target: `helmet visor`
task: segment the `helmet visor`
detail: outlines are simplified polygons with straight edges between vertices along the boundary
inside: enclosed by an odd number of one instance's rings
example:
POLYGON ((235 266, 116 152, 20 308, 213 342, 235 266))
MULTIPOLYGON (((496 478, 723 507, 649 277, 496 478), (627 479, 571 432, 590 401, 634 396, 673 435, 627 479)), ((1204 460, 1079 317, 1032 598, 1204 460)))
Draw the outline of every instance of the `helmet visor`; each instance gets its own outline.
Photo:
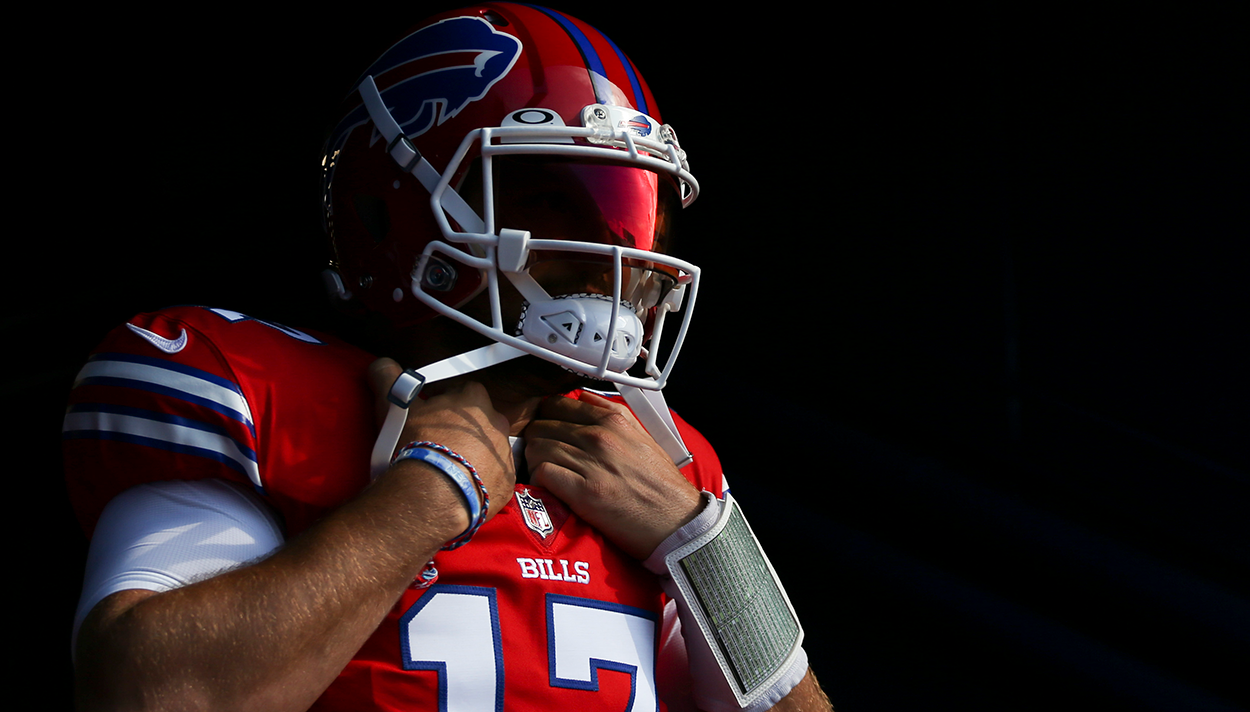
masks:
MULTIPOLYGON (((559 160, 538 156, 495 156, 493 160, 495 226, 529 231, 532 239, 555 240, 610 245, 666 254, 672 242, 673 217, 681 207, 679 188, 671 178, 644 169, 620 164, 559 160)), ((528 266, 531 275, 552 292, 598 291, 612 293, 612 260, 609 256, 558 250, 532 250, 528 266)), ((639 258, 625 258, 622 297, 640 311, 654 306, 677 281, 678 271, 670 265, 639 258)))

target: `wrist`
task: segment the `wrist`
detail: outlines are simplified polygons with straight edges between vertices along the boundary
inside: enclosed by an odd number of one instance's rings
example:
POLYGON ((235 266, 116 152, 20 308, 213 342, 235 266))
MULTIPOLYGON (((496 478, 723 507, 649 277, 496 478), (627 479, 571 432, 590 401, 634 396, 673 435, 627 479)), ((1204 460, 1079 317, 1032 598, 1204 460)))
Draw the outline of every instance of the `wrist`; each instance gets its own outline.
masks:
POLYGON ((640 560, 645 561, 661 546, 678 532, 683 530, 707 508, 707 503, 702 493, 688 485, 681 491, 673 493, 670 500, 665 503, 665 513, 662 519, 658 516, 644 539, 640 533, 636 549, 630 553, 640 560))
POLYGON ((415 441, 408 444, 395 455, 393 462, 408 459, 417 460, 432 466, 447 477, 450 482, 455 485, 462 497, 470 523, 461 533, 441 548, 447 550, 457 548, 469 542, 488 517, 490 501, 488 492, 476 469, 461 455, 441 444, 429 441, 415 441))
POLYGON ((434 465, 415 459, 403 459, 393 463, 374 486, 392 485, 402 488, 404 498, 413 504, 409 523, 418 525, 432 535, 436 535, 440 544, 454 539, 468 528, 472 522, 458 486, 434 465))
POLYGON ((704 491, 699 494, 698 505, 689 518, 654 548, 648 557, 643 560, 644 566, 656 574, 667 575, 667 566, 664 558, 674 550, 698 538, 714 526, 720 513, 719 500, 710 492, 704 491))

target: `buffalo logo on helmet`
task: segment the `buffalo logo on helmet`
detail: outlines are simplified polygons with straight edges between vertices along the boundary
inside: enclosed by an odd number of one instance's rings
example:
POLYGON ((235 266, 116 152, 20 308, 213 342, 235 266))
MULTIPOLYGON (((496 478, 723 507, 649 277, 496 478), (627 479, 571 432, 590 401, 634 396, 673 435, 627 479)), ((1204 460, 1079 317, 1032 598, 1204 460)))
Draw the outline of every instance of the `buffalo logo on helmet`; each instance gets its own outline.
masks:
POLYGON ((619 122, 618 127, 629 130, 636 135, 640 137, 644 137, 649 136, 652 131, 652 126, 649 120, 643 115, 639 115, 633 118, 619 122))
MULTIPOLYGON (((373 76, 385 103, 407 137, 414 138, 455 116, 471 103, 483 98, 493 86, 510 72, 521 53, 522 45, 516 37, 496 30, 481 17, 454 17, 423 27, 402 39, 384 53, 364 74, 373 76), (403 91, 391 91, 402 86, 403 91)), ((331 144, 335 148, 340 147, 353 129, 370 120, 363 104, 351 112, 336 126, 331 144)))

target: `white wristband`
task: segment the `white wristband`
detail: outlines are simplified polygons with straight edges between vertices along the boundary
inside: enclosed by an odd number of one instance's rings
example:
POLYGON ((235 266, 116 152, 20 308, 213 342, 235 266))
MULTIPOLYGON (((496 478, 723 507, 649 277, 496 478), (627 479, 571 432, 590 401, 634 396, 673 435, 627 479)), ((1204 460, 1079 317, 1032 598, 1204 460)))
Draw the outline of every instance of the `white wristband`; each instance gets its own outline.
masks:
POLYGON ((726 494, 724 502, 704 491, 705 507, 697 517, 665 540, 643 564, 660 577, 665 592, 677 602, 691 666, 696 704, 711 712, 735 710, 765 710, 773 706, 801 681, 807 671, 807 657, 801 646, 803 631, 785 591, 732 496, 726 494))

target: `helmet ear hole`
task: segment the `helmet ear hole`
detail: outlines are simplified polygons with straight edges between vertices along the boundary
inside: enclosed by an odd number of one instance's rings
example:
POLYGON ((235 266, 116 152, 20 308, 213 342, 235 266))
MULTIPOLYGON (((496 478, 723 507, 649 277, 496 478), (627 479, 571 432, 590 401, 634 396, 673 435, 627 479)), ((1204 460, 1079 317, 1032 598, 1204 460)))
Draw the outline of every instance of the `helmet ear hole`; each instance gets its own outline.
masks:
POLYGON ((366 194, 358 194, 353 197, 353 204, 361 223, 377 245, 381 243, 386 237, 390 229, 390 218, 387 206, 382 198, 366 194))

